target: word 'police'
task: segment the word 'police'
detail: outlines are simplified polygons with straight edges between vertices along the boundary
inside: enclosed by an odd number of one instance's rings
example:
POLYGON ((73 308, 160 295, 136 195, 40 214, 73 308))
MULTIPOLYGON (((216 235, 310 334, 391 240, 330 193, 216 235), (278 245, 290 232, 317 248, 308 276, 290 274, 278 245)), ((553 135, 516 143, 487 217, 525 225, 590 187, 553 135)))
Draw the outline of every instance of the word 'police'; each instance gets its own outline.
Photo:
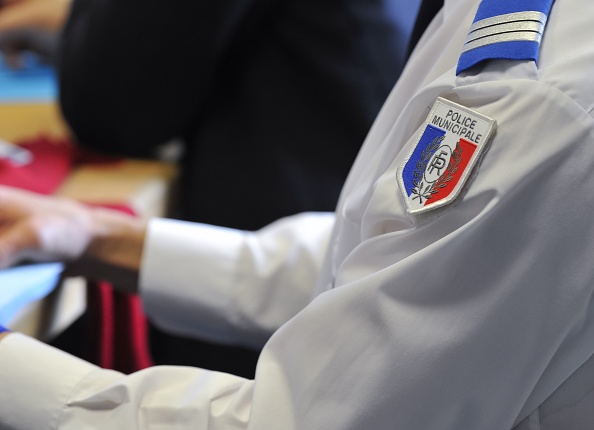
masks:
POLYGON ((445 118, 436 115, 431 122, 434 125, 442 129, 460 136, 471 142, 478 144, 480 143, 483 136, 475 131, 477 120, 450 109, 445 118))

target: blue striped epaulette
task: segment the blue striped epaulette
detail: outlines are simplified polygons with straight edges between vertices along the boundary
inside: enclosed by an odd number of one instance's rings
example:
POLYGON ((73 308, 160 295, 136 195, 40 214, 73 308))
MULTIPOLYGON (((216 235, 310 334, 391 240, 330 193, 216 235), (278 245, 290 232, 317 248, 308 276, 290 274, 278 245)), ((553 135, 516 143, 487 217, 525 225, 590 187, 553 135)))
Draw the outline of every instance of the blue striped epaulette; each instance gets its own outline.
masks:
POLYGON ((483 61, 493 59, 530 60, 537 61, 540 45, 546 22, 554 0, 483 0, 480 5, 466 41, 458 63, 457 75, 483 61))

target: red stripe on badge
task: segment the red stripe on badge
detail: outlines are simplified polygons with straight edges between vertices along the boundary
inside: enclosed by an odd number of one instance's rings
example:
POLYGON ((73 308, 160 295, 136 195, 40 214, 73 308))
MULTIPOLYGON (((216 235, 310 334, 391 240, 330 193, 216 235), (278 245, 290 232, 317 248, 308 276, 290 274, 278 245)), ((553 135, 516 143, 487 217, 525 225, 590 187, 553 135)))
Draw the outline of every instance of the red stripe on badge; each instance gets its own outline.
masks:
POLYGON ((433 194, 433 196, 426 201, 425 206, 435 203, 447 197, 452 193, 459 182, 478 146, 465 139, 461 138, 450 160, 447 170, 440 177, 435 184, 433 194))

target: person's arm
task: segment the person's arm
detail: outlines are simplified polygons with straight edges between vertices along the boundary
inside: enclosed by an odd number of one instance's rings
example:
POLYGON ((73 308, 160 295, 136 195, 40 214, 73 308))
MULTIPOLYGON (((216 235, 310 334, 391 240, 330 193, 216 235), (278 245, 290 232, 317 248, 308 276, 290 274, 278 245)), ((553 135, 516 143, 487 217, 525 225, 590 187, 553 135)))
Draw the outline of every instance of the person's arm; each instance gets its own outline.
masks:
MULTIPOLYGON (((19 390, 0 390, 0 427, 19 429, 38 428, 42 425, 63 429, 78 428, 85 421, 92 421, 97 428, 150 428, 158 423, 193 428, 207 422, 211 428, 246 428, 249 419, 253 382, 229 375, 190 368, 154 368, 129 376, 98 368, 17 333, 13 333, 0 341, 0 380, 5 387, 19 386, 19 390), (35 405, 35 411, 29 410, 29 405, 35 405)), ((145 280, 162 299, 156 306, 180 305, 178 321, 188 305, 184 294, 168 299, 167 295, 179 285, 194 285, 207 302, 217 302, 225 293, 246 288, 251 283, 264 285, 271 293, 240 291, 244 301, 255 305, 256 295, 261 294, 261 304, 269 306, 283 298, 282 290, 302 281, 302 294, 288 293, 295 299, 285 304, 290 317, 309 297, 319 262, 318 258, 323 249, 311 249, 325 244, 334 218, 329 214, 304 214, 275 224, 261 232, 247 233, 201 225, 155 220, 146 259, 143 263, 145 280), (219 269, 238 265, 243 269, 230 277, 240 281, 243 276, 252 277, 219 293, 215 286, 196 283, 198 273, 215 275, 219 269), (297 269, 280 289, 278 282, 284 277, 282 267, 285 260, 297 269), (304 230, 299 239, 306 245, 302 251, 291 245, 300 229, 304 230), (191 261, 202 254, 203 259, 191 261), (174 275, 167 280, 167 273, 174 275)), ((68 201, 53 199, 0 187, 0 219, 5 228, 0 236, 0 248, 16 250, 16 246, 28 245, 20 250, 26 254, 37 248, 41 231, 51 230, 54 239, 65 233, 83 237, 84 255, 134 270, 139 262, 137 258, 119 258, 122 249, 135 251, 144 236, 142 229, 128 223, 129 219, 119 213, 86 208, 68 201), (16 244, 10 240, 15 236, 32 238, 16 244), (64 230, 64 225, 80 225, 78 230, 64 230)), ((248 310, 268 324, 282 314, 277 308, 272 314, 260 305, 248 310)), ((239 321, 233 316, 234 323, 247 324, 246 332, 254 331, 251 321, 239 321)), ((76 258, 76 249, 69 247, 62 257, 76 258)), ((207 305, 193 313, 214 313, 207 305)), ((55 253, 59 248, 46 247, 43 254, 55 253)), ((208 279, 220 284, 231 279, 208 279)), ((234 313, 226 305, 218 310, 234 313)))
POLYGON ((275 330, 304 308, 311 300, 335 218, 332 213, 304 213, 279 220, 256 232, 249 232, 201 224, 159 219, 152 220, 149 224, 143 259, 140 281, 140 291, 146 312, 153 322, 164 329, 185 335, 222 342, 261 347, 275 330))
POLYGON ((24 258, 66 260, 69 274, 110 280, 119 288, 129 292, 138 292, 139 270, 142 264, 142 294, 147 312, 157 323, 177 332, 227 342, 262 345, 273 331, 293 316, 309 302, 334 220, 333 214, 323 213, 301 214, 281 220, 257 232, 248 232, 200 224, 155 219, 151 221, 149 230, 144 221, 112 210, 91 207, 69 200, 44 196, 0 186, 0 267, 6 267, 24 258))
POLYGON ((0 428, 15 430, 44 429, 53 430, 70 430, 86 428, 118 430, 163 428, 195 429, 205 428, 214 429, 245 428, 249 417, 249 406, 253 383, 235 376, 186 367, 154 367, 128 376, 109 370, 104 370, 30 338, 17 333, 12 333, 0 342, 0 428))

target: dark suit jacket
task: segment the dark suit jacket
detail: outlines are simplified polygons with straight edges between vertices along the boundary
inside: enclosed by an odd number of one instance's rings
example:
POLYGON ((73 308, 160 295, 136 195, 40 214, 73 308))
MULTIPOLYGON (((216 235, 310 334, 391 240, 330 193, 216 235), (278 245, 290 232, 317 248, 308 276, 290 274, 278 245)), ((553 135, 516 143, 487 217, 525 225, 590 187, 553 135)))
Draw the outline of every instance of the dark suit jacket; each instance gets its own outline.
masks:
POLYGON ((174 0, 167 2, 151 0, 76 0, 64 34, 59 63, 62 110, 81 144, 126 156, 151 157, 156 146, 176 136, 188 142, 183 162, 181 218, 244 229, 256 229, 280 217, 308 210, 333 210, 342 183, 373 120, 402 68, 402 37, 386 12, 385 0, 174 0))

